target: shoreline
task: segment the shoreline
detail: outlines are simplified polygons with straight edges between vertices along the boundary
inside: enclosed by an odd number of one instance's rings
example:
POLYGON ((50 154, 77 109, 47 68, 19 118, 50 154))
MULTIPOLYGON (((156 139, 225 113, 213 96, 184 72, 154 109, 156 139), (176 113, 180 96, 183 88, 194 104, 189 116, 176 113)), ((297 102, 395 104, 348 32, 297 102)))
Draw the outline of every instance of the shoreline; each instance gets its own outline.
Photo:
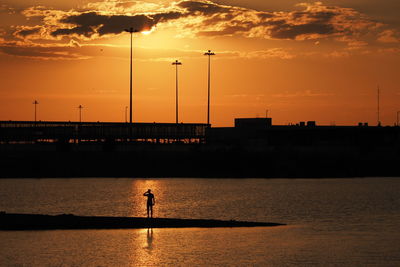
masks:
POLYGON ((157 218, 131 217, 92 216, 76 216, 72 214, 51 215, 33 214, 24 214, 0 212, 0 230, 6 231, 23 230, 56 230, 79 229, 135 229, 158 228, 193 228, 242 227, 265 227, 282 226, 287 225, 280 223, 238 221, 232 220, 228 221, 224 220, 200 219, 157 218))

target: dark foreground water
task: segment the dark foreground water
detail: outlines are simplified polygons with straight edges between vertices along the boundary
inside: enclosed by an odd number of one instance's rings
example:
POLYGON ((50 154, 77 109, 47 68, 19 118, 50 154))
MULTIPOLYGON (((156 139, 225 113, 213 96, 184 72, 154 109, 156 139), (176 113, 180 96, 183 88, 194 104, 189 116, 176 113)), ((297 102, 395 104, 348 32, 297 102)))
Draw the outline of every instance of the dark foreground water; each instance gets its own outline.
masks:
POLYGON ((0 180, 0 209, 9 212, 54 214, 69 213, 81 215, 145 216, 145 199, 142 195, 149 187, 154 191, 156 198, 155 212, 158 217, 229 219, 287 223, 287 226, 267 228, 164 229, 114 230, 0 231, 0 266, 218 266, 400 266, 400 178, 366 178, 362 179, 325 179, 321 180, 303 179, 125 179, 14 179, 0 180))

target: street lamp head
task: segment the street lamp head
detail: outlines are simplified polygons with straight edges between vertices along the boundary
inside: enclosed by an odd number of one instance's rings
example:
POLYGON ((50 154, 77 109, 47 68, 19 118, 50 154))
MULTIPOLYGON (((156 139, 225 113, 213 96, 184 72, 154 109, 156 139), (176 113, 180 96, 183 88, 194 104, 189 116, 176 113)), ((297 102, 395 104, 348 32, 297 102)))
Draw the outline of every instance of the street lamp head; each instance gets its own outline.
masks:
POLYGON ((139 32, 139 30, 135 29, 131 27, 132 28, 126 29, 123 30, 126 32, 132 33, 131 34, 135 32, 139 32))
POLYGON ((177 60, 176 61, 171 64, 173 65, 182 65, 182 63, 177 60))
POLYGON ((36 100, 34 100, 33 104, 35 104, 35 105, 40 103, 36 100))
POLYGON ((212 50, 207 50, 209 51, 203 54, 209 56, 215 55, 216 54, 210 51, 212 50))

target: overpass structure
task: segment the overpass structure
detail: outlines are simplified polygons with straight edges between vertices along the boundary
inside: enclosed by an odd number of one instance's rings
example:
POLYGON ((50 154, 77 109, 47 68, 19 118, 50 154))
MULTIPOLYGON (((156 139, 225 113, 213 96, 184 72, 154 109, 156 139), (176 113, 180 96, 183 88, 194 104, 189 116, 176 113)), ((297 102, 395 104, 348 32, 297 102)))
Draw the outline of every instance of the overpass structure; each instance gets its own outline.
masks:
POLYGON ((0 121, 0 143, 4 144, 17 143, 39 143, 43 142, 54 143, 100 142, 143 142, 166 143, 178 142, 191 143, 200 143, 204 141, 206 129, 210 126, 208 124, 168 123, 121 123, 99 122, 61 122, 39 121, 35 122, 29 121, 0 121))
POLYGON ((235 127, 211 127, 207 124, 145 123, 111 123, 93 122, 89 123, 63 122, 0 121, 0 177, 140 177, 243 177, 278 177, 283 178, 294 177, 313 178, 330 177, 400 177, 400 126, 369 126, 364 123, 354 126, 319 126, 314 121, 302 122, 292 125, 272 125, 272 118, 240 118, 235 120, 235 127))

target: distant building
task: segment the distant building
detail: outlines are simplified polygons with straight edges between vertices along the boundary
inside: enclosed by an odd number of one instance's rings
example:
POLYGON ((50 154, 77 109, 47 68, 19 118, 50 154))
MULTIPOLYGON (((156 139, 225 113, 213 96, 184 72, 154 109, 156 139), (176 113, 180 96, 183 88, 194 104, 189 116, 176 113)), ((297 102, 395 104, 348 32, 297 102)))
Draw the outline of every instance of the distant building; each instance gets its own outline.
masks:
POLYGON ((235 127, 238 128, 243 128, 262 129, 273 126, 272 125, 272 118, 236 118, 235 121, 235 127))
POLYGON ((328 147, 354 147, 366 149, 373 147, 396 147, 400 145, 400 131, 394 127, 368 127, 368 123, 362 123, 352 126, 318 126, 315 121, 302 121, 296 124, 284 125, 272 125, 272 118, 237 118, 235 121, 235 127, 213 127, 206 130, 206 143, 212 144, 237 145, 250 149, 267 149, 273 147, 309 147, 325 149, 328 147))

